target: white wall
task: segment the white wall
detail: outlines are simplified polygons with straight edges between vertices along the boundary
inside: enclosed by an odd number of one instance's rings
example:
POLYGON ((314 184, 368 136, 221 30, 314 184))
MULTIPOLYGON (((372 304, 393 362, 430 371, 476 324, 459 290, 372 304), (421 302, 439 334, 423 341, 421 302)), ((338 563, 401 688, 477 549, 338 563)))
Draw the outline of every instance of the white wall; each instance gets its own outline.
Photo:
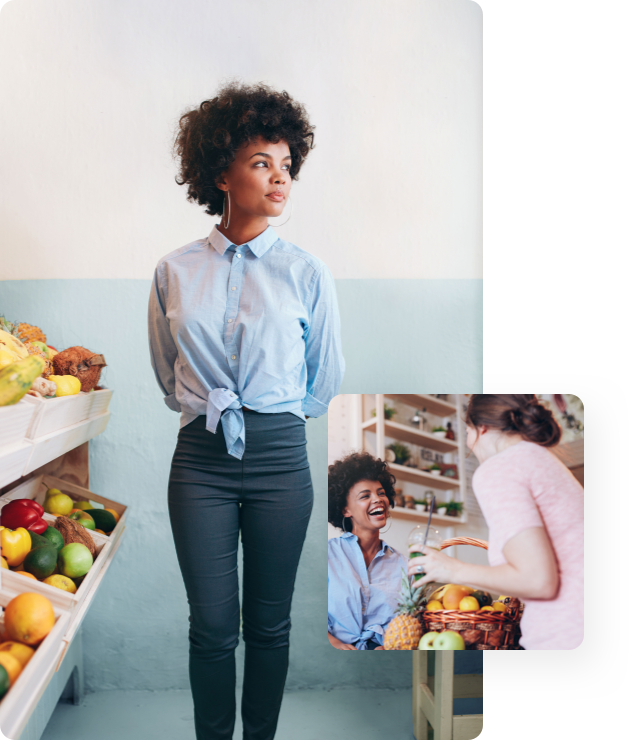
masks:
POLYGON ((212 95, 222 79, 234 76, 283 88, 305 103, 316 126, 316 146, 293 191, 295 213, 281 235, 326 260, 336 278, 481 278, 481 9, 469 0, 367 0, 276 3, 254 0, 213 3, 206 0, 99 0, 12 0, 0 13, 0 162, 0 230, 11 260, 2 262, 0 279, 78 278, 150 278, 157 260, 164 254, 209 232, 212 222, 199 207, 186 202, 184 189, 174 184, 175 166, 170 154, 173 131, 182 111, 212 95))

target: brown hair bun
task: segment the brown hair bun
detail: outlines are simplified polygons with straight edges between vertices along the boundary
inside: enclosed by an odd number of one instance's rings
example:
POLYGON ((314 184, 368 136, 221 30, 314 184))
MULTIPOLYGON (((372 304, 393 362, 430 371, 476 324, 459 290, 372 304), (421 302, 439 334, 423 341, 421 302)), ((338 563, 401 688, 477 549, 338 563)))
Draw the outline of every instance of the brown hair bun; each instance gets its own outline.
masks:
POLYGON ((513 394, 509 395, 473 394, 470 399, 466 416, 465 423, 475 428, 483 426, 509 434, 520 434, 523 439, 549 448, 559 443, 562 432, 551 411, 542 405, 534 394, 513 394))

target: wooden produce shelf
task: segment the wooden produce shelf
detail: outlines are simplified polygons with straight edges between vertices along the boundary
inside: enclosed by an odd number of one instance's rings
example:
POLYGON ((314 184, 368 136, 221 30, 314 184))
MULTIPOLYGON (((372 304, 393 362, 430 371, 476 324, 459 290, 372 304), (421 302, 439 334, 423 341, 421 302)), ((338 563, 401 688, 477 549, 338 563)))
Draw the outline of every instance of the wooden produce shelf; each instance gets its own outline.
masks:
POLYGON ((458 412, 456 405, 429 395, 419 394, 384 394, 386 398, 390 398, 417 409, 421 409, 425 408, 427 413, 433 414, 437 416, 445 417, 454 415, 458 412))
MULTIPOLYGON (((429 513, 401 507, 396 507, 391 510, 391 517, 411 521, 418 523, 427 522, 429 517, 429 513)), ((443 516, 433 512, 431 521, 431 525, 440 524, 445 527, 450 526, 457 526, 466 523, 465 515, 459 517, 443 516)))
POLYGON ((388 467, 395 476, 397 480, 403 480, 427 487, 442 490, 448 490, 459 489, 461 484, 459 479, 442 476, 435 476, 415 468, 411 468, 394 463, 389 463, 388 467))
MULTIPOLYGON (((401 441, 427 448, 442 453, 458 453, 459 447, 457 442, 450 440, 437 438, 432 433, 418 430, 398 422, 385 420, 385 436, 401 441)), ((376 432, 376 418, 367 420, 363 424, 363 429, 367 432, 376 432)))

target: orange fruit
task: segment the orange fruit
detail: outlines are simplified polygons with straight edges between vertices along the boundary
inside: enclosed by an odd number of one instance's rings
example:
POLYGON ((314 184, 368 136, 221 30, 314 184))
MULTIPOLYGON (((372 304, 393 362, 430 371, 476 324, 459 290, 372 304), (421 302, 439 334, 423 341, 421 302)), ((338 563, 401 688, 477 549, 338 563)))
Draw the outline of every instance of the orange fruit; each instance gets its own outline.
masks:
POLYGON ((105 535, 106 534, 103 530, 99 529, 95 529, 94 531, 105 535))
POLYGON ((28 577, 33 579, 38 580, 34 575, 28 572, 24 571, 17 571, 15 572, 25 577, 28 577))
POLYGON ((469 595, 469 588, 457 585, 451 585, 443 594, 442 602, 445 610, 457 610, 462 599, 469 595))
POLYGON ((440 601, 434 600, 430 600, 432 601, 429 601, 426 607, 426 611, 432 611, 443 610, 443 606, 440 601))
POLYGON ((506 612, 507 607, 506 606, 503 602, 499 601, 495 601, 492 605, 494 611, 499 612, 506 612))
POLYGON ((116 521, 117 524, 120 519, 120 514, 116 511, 112 509, 106 508, 103 510, 110 512, 114 517, 116 521))
POLYGON ((9 569, 8 563, 4 557, 0 556, 0 565, 2 568, 9 569))
POLYGON ((466 596, 460 601, 459 606, 459 610, 465 612, 469 612, 478 611, 480 607, 479 603, 475 597, 470 596, 466 596))
POLYGON ((17 657, 7 652, 0 652, 0 663, 5 669, 9 677, 11 687, 22 671, 23 667, 17 657))
POLYGON ((29 592, 20 594, 12 599, 6 607, 4 612, 5 634, 8 639, 32 646, 39 645, 55 625, 55 617, 52 603, 45 597, 39 594, 29 592))
POLYGON ((4 652, 14 656, 20 663, 23 669, 34 654, 34 649, 26 645, 12 641, 8 641, 0 644, 0 654, 4 652))

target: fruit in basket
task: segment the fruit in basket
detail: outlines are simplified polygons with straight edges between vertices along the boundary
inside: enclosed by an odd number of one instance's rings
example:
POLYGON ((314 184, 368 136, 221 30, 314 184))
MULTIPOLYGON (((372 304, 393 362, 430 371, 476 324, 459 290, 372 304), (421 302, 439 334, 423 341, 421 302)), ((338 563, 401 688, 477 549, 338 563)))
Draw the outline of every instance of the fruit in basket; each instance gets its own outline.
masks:
POLYGON ((77 592, 77 587, 74 581, 69 577, 59 574, 54 574, 43 580, 43 582, 47 584, 73 594, 77 592))
POLYGON ((426 611, 436 611, 443 610, 443 606, 440 601, 434 600, 430 600, 426 606, 426 611))
POLYGON ((478 602, 480 607, 487 606, 491 605, 493 599, 489 593, 485 591, 479 590, 475 590, 469 595, 475 598, 478 602))
POLYGON ((120 519, 120 514, 116 511, 114 509, 106 508, 105 507, 104 511, 110 512, 115 519, 117 525, 120 519))
POLYGON ((31 573, 37 580, 42 580, 53 574, 54 570, 57 565, 57 558, 58 554, 56 548, 49 544, 37 547, 28 553, 23 563, 24 569, 27 573, 31 573))
POLYGON ((8 640, 20 642, 33 647, 41 643, 52 629, 55 622, 54 612, 51 601, 40 594, 32 593, 22 593, 12 599, 6 607, 4 614, 5 634, 8 640))
POLYGON ((495 610, 493 606, 489 605, 490 606, 485 606, 481 607, 480 612, 494 612, 495 610))
POLYGON ((77 522, 66 517, 58 517, 53 525, 62 535, 66 545, 73 543, 81 543, 87 546, 92 556, 96 558, 96 546, 88 530, 87 530, 77 522))
POLYGON ((35 340, 31 340, 30 343, 31 344, 40 349, 43 354, 45 355, 46 359, 49 359, 49 351, 47 345, 43 342, 35 340))
POLYGON ((93 518, 97 527, 107 533, 111 532, 115 527, 117 522, 115 518, 110 512, 103 509, 89 509, 85 512, 93 518))
POLYGON ((462 599, 459 604, 458 609, 463 612, 474 612, 479 610, 480 606, 476 598, 472 596, 467 596, 462 599))
POLYGON ((93 508, 93 505, 88 501, 75 501, 74 504, 75 509, 84 510, 88 510, 93 508))
POLYGON ((7 641, 0 644, 0 653, 8 653, 17 659, 23 668, 28 664, 35 652, 33 648, 18 642, 12 641, 7 641))
POLYGON ((451 585, 444 593, 441 600, 445 610, 457 610, 462 599, 466 597, 471 593, 472 589, 463 586, 451 585))
POLYGON ((93 558, 88 548, 83 543, 75 542, 65 546, 59 554, 58 561, 60 573, 70 578, 78 578, 84 576, 90 569, 93 563, 93 558))
POLYGON ((446 593, 452 589, 459 589, 458 593, 462 594, 459 599, 471 594, 474 589, 456 584, 447 584, 438 588, 430 594, 430 599, 440 601, 443 603, 445 609, 444 597, 446 593))
POLYGON ((98 385, 102 368, 107 366, 103 355, 92 352, 83 347, 75 346, 67 349, 57 354, 53 359, 53 363, 55 374, 64 376, 68 375, 75 376, 80 382, 82 391, 87 392, 91 391, 98 385))
POLYGON ((39 357, 44 363, 44 368, 41 374, 43 378, 48 378, 52 371, 52 364, 47 355, 38 345, 31 342, 25 342, 24 346, 27 350, 29 355, 39 357))
POLYGON ((46 342, 46 337, 42 330, 39 327, 22 322, 17 327, 18 336, 23 342, 32 341, 39 341, 45 344, 46 342))
POLYGON ((67 494, 61 493, 57 493, 47 497, 44 504, 44 508, 46 512, 55 516, 65 516, 70 513, 73 507, 73 501, 67 494))
POLYGON ((503 602, 499 601, 495 601, 492 605, 494 611, 497 612, 504 612, 508 611, 506 606, 503 602))
POLYGON ((48 526, 45 532, 41 536, 46 539, 47 542, 56 548, 57 552, 58 552, 64 547, 65 543, 63 537, 59 531, 52 526, 48 526))
POLYGON ((0 666, 0 699, 4 696, 10 687, 10 683, 8 674, 6 670, 3 666, 0 666))
POLYGON ((19 566, 24 560, 31 548, 31 539, 30 534, 23 526, 13 530, 0 525, 0 535, 1 553, 10 567, 19 566))
POLYGON ((425 634, 419 644, 419 650, 465 650, 465 642, 459 633, 455 631, 447 630, 442 632, 430 632, 425 634))
POLYGON ((15 361, 22 359, 28 358, 28 351, 20 339, 4 329, 0 329, 0 349, 1 349, 13 355, 15 361))
POLYGON ((45 499, 53 495, 62 493, 62 491, 56 488, 50 488, 46 490, 45 499))
POLYGON ((55 395, 57 397, 72 395, 77 395, 81 390, 81 384, 78 379, 71 375, 59 375, 51 374, 48 379, 55 383, 57 388, 55 395))
POLYGON ((0 371, 0 407, 15 404, 26 394, 31 387, 33 382, 42 372, 45 366, 41 358, 34 356, 29 356, 3 368, 0 371))
POLYGON ((403 570, 402 588, 395 616, 387 626, 384 639, 384 650, 416 650, 419 643, 422 631, 420 623, 417 618, 418 604, 422 594, 422 589, 412 589, 411 582, 403 570))
POLYGON ((0 665, 2 665, 8 673, 10 685, 12 685, 19 676, 23 668, 23 667, 19 660, 8 652, 0 652, 0 665))
POLYGON ((71 513, 68 518, 81 524, 85 528, 93 531, 97 528, 94 520, 90 514, 87 511, 77 510, 71 513))
POLYGON ((32 574, 24 570, 16 570, 15 572, 20 575, 29 578, 33 579, 37 581, 38 580, 35 575, 32 574))

